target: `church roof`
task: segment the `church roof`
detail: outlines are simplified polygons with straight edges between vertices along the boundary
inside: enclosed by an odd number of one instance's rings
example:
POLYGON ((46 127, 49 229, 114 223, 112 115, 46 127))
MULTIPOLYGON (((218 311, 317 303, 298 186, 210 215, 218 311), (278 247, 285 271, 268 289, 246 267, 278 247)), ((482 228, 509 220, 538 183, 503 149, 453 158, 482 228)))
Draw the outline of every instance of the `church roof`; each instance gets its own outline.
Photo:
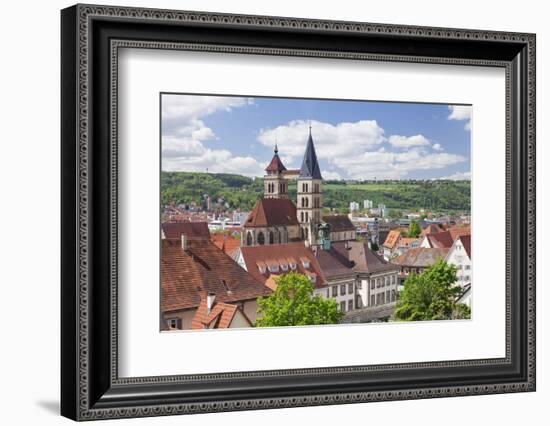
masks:
POLYGON ((305 178, 322 179, 320 169, 317 158, 310 129, 309 137, 307 143, 306 149, 300 171, 299 178, 305 178))
POLYGON ((270 163, 265 170, 268 172, 282 172, 286 170, 286 168, 283 164, 278 155, 278 151, 277 146, 275 146, 274 153, 274 155, 270 163))
POLYGON ((288 226, 298 225, 298 222, 296 212, 296 207, 292 201, 288 199, 266 198, 258 200, 258 201, 248 217, 244 225, 245 228, 254 227, 288 226))

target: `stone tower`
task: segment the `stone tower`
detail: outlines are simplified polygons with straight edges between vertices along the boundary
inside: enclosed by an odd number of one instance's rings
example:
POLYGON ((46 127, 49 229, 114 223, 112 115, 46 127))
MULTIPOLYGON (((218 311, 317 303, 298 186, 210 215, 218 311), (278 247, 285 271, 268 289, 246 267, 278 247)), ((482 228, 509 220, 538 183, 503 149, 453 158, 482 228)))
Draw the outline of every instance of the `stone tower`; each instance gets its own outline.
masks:
POLYGON ((318 227, 321 222, 322 216, 322 207, 323 203, 322 198, 322 178, 315 150, 310 127, 306 149, 299 175, 297 179, 297 218, 300 225, 301 238, 311 245, 317 244, 318 234, 318 227))
POLYGON ((284 178, 283 173, 286 169, 279 157, 277 145, 275 145, 274 151, 274 155, 270 163, 265 170, 266 170, 266 174, 264 177, 264 198, 288 198, 288 183, 284 178))

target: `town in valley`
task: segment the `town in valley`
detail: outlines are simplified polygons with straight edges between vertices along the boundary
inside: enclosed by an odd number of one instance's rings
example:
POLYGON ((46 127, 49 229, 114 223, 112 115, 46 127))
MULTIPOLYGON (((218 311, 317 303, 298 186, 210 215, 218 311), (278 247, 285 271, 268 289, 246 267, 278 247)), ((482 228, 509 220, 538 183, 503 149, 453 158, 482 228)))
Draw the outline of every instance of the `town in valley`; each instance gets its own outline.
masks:
POLYGON ((470 181, 373 180, 365 181, 325 179, 316 151, 315 129, 310 128, 303 136, 301 168, 286 168, 276 142, 263 177, 249 178, 243 176, 208 173, 162 172, 161 217, 161 310, 160 330, 165 331, 361 323, 426 320, 462 320, 471 318, 472 297, 471 222, 469 199, 470 181), (409 202, 399 205, 392 197, 392 185, 414 193, 409 202), (460 187, 468 202, 456 204, 457 196, 441 201, 433 191, 448 194, 460 187), (187 197, 177 197, 177 184, 194 189, 187 197), (369 195, 369 186, 383 189, 369 195), (356 198, 365 193, 371 198, 356 198))

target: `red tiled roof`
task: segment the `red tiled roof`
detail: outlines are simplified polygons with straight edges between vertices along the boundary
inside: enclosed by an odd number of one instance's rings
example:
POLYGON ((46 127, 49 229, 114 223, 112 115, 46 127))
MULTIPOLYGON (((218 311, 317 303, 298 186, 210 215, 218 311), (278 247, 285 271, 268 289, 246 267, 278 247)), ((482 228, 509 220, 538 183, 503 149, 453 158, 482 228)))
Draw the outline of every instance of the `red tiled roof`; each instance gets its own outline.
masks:
POLYGON ((240 239, 234 237, 226 233, 216 232, 210 234, 210 239, 218 248, 231 257, 234 258, 235 250, 240 247, 240 239))
POLYGON ((270 163, 265 170, 269 172, 271 171, 278 172, 282 172, 286 170, 286 167, 284 166, 277 153, 275 153, 270 163))
POLYGON ((210 292, 215 293, 217 302, 231 302, 255 299, 260 296, 269 294, 270 290, 263 285, 263 281, 258 281, 218 248, 209 239, 188 239, 188 250, 183 250, 180 239, 174 240, 164 239, 162 243, 161 274, 161 308, 163 312, 177 310, 193 308, 199 306, 202 294, 210 292))
POLYGON ((458 237, 460 240, 469 258, 471 259, 471 235, 467 234, 469 235, 463 235, 458 237))
POLYGON ((429 242, 431 247, 436 248, 450 248, 454 241, 453 237, 449 231, 440 232, 435 234, 431 234, 426 236, 429 242))
POLYGON ((470 225, 465 225, 463 226, 454 226, 448 229, 448 233, 449 231, 453 240, 454 241, 457 237, 471 234, 471 230, 470 225))
POLYGON ((303 274, 314 273, 318 276, 313 284, 317 287, 321 287, 325 285, 326 281, 319 265, 312 251, 305 246, 303 242, 293 242, 291 243, 256 246, 241 247, 241 251, 247 270, 255 279, 264 283, 273 275, 278 275, 288 272, 293 271, 289 266, 287 271, 280 269, 281 264, 278 259, 286 258, 289 263, 294 263, 296 267, 295 271, 303 274), (263 262, 269 266, 279 265, 279 273, 273 274, 267 269, 263 275, 258 268, 258 264, 263 262), (297 262, 293 259, 306 259, 309 263, 309 269, 304 267, 302 261, 297 262))
POLYGON ((327 215, 322 217, 322 220, 330 225, 330 232, 354 231, 355 227, 347 215, 327 215))
POLYGON ((165 222, 161 225, 166 239, 177 239, 181 238, 181 235, 184 234, 189 237, 209 238, 210 234, 207 222, 165 222))
POLYGON ((383 246, 388 248, 393 249, 396 245, 401 236, 401 229, 394 229, 396 230, 391 230, 388 234, 383 244, 383 246))
POLYGON ((443 227, 441 225, 437 224, 430 224, 424 228, 421 233, 422 236, 439 233, 440 232, 444 231, 443 227))
POLYGON ((419 247, 417 248, 411 248, 401 255, 391 260, 391 263, 402 266, 423 267, 427 267, 431 266, 439 259, 445 259, 446 256, 449 250, 448 248, 429 248, 419 247))
POLYGON ((296 207, 292 201, 288 199, 266 198, 261 198, 255 205, 244 225, 245 228, 254 227, 287 226, 298 225, 298 222, 296 212, 296 207))
MULTIPOLYGON (((198 308, 192 321, 191 328, 193 329, 216 328, 229 328, 234 317, 239 309, 237 306, 221 302, 215 302, 209 314, 207 311, 206 299, 203 298, 198 308)), ((241 314, 246 318, 246 317, 241 310, 241 314)))
POLYGON ((336 242, 332 244, 330 250, 317 249, 316 257, 326 277, 333 277, 353 273, 375 273, 397 269, 395 266, 388 262, 368 248, 368 245, 357 241, 351 241, 347 242, 336 242))

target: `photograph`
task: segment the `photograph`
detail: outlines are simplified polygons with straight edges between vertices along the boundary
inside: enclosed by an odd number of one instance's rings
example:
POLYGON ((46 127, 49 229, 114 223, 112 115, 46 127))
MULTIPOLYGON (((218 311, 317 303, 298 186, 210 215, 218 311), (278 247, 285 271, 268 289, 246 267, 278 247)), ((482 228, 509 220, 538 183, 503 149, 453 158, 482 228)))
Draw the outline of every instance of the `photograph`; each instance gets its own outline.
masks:
POLYGON ((336 325, 414 321, 471 320, 473 313, 473 270, 471 248, 471 153, 472 105, 368 100, 288 98, 214 94, 160 93, 160 274, 160 331, 336 325))

